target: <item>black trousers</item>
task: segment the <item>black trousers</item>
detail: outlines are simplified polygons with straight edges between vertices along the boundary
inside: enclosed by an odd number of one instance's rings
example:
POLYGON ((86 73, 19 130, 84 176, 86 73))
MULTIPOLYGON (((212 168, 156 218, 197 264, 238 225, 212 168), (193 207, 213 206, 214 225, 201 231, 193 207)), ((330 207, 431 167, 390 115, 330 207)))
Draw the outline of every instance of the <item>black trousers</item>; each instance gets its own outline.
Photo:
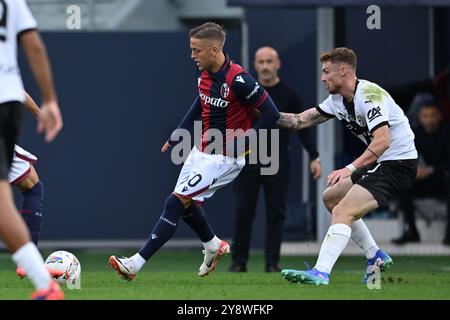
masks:
POLYGON ((446 201, 447 215, 446 234, 450 234, 450 174, 446 173, 444 177, 437 177, 433 176, 423 180, 417 181, 410 190, 401 194, 399 198, 399 202, 400 208, 403 214, 405 224, 404 227, 404 232, 410 232, 414 234, 418 234, 418 232, 415 221, 413 201, 414 199, 429 197, 441 199, 446 201))
POLYGON ((252 227, 252 223, 255 215, 260 186, 263 186, 264 192, 266 212, 265 227, 265 256, 266 266, 277 266, 279 261, 282 237, 283 223, 285 218, 286 202, 289 184, 289 165, 280 163, 280 167, 278 173, 274 175, 261 175, 259 165, 246 165, 234 182, 233 189, 235 197, 236 209, 233 222, 233 239, 231 252, 233 264, 245 265, 248 260, 252 227))
POLYGON ((14 146, 18 138, 23 108, 23 105, 19 102, 9 102, 0 104, 0 180, 7 180, 10 168, 12 163, 14 152, 14 146))

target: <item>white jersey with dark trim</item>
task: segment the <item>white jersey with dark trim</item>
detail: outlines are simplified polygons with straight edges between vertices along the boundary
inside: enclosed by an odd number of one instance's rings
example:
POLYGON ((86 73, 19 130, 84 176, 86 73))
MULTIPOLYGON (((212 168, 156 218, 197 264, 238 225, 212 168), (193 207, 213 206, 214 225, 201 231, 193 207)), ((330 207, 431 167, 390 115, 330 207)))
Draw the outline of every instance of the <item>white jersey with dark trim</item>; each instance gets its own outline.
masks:
POLYGON ((25 98, 23 90, 23 85, 17 60, 17 46, 18 36, 23 32, 37 27, 37 24, 26 4, 25 0, 0 0, 0 103, 15 101, 23 102, 25 98))
POLYGON ((341 94, 332 94, 316 108, 322 114, 329 117, 335 117, 345 123, 347 128, 367 145, 373 140, 372 133, 378 128, 384 125, 388 125, 390 130, 390 146, 380 157, 377 161, 415 159, 418 157, 414 142, 414 135, 410 127, 409 122, 403 111, 386 91, 376 84, 365 80, 357 80, 356 89, 353 102, 347 103, 341 94))

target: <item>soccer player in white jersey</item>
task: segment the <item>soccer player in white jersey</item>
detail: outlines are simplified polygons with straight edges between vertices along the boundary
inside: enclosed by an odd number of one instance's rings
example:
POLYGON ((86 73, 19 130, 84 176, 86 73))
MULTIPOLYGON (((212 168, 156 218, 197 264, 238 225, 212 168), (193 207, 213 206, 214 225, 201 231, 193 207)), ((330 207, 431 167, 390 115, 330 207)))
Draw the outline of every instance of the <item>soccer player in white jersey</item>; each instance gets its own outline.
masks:
POLYGON ((13 253, 12 257, 15 263, 22 266, 37 291, 32 295, 32 299, 63 299, 64 295, 57 283, 52 280, 50 274, 46 269, 42 258, 35 245, 31 241, 29 232, 24 222, 20 217, 14 204, 11 189, 8 178, 14 152, 14 148, 19 132, 22 108, 25 97, 17 59, 17 44, 21 43, 42 95, 41 115, 39 119, 38 131, 45 131, 47 142, 52 141, 62 127, 62 120, 52 80, 51 68, 44 45, 36 29, 37 25, 24 0, 1 0, 0 5, 0 235, 6 246, 13 253))
POLYGON ((330 96, 317 107, 311 108, 300 114, 281 113, 278 125, 295 129, 301 129, 324 122, 335 117, 345 123, 347 128, 367 145, 365 151, 355 160, 343 168, 332 172, 328 177, 328 188, 324 191, 323 202, 332 215, 332 221, 321 247, 318 259, 314 268, 306 271, 291 269, 282 270, 282 274, 288 281, 307 284, 328 285, 331 271, 335 263, 351 238, 365 251, 368 267, 362 282, 367 282, 368 278, 378 270, 384 271, 392 266, 393 262, 391 257, 377 246, 362 218, 367 213, 383 205, 413 184, 416 176, 418 155, 414 143, 414 135, 402 110, 385 90, 376 84, 356 77, 356 68, 357 62, 355 53, 347 48, 336 48, 328 52, 323 53, 320 57, 323 72, 321 80, 325 84, 330 96))

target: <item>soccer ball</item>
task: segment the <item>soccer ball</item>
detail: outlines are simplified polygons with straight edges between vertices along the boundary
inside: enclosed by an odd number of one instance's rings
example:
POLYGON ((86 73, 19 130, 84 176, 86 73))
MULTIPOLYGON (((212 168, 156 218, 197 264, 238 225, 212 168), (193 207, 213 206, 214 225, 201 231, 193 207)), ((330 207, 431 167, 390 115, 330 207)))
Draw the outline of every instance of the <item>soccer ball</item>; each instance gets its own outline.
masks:
POLYGON ((79 287, 80 278, 81 272, 81 265, 78 259, 71 253, 67 251, 55 251, 48 256, 45 262, 47 269, 54 271, 59 271, 62 275, 57 275, 53 277, 57 283, 62 284, 67 283, 68 288, 70 285, 74 286, 79 287))

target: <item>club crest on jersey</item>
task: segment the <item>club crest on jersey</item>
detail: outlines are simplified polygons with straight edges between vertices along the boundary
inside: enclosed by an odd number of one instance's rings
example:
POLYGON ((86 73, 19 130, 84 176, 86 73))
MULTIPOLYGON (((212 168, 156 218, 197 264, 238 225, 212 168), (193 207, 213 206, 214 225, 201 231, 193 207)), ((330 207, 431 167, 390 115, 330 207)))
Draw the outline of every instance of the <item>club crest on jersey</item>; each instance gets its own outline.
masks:
POLYGON ((229 96, 230 90, 230 89, 227 83, 223 83, 220 90, 220 93, 223 98, 227 98, 228 94, 229 96))

